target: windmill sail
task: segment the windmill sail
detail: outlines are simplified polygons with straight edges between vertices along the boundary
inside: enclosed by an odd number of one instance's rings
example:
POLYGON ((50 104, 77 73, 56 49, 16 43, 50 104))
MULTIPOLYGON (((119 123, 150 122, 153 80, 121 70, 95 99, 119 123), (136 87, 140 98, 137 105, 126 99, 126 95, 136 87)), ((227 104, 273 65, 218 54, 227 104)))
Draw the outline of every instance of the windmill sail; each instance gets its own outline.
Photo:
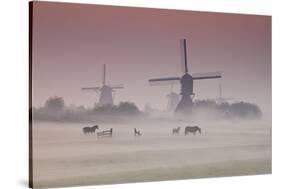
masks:
POLYGON ((184 40, 180 40, 180 48, 181 52, 180 50, 181 53, 182 67, 184 71, 184 73, 188 73, 187 57, 187 50, 186 39, 182 39, 184 40))
POLYGON ((208 79, 213 79, 222 78, 222 76, 220 72, 209 72, 207 73, 200 73, 192 74, 192 76, 193 80, 197 80, 208 79))
POLYGON ((106 66, 104 63, 103 68, 103 78, 102 82, 103 86, 106 85, 106 66))
POLYGON ((149 82, 151 86, 162 85, 167 85, 180 84, 180 79, 182 78, 178 77, 168 77, 166 78, 160 78, 150 79, 149 82))
POLYGON ((102 88, 98 87, 85 87, 81 89, 84 91, 98 91, 102 88))
POLYGON ((124 87, 125 86, 121 84, 117 85, 119 84, 115 85, 111 85, 109 86, 113 89, 123 89, 124 87))

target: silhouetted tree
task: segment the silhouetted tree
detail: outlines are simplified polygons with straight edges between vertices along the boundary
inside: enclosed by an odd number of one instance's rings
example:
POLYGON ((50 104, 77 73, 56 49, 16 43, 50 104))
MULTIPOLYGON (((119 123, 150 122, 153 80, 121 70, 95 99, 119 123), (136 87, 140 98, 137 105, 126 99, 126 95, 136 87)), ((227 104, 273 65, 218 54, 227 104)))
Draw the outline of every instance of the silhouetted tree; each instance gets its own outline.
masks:
POLYGON ((120 102, 120 104, 118 105, 110 105, 98 106, 94 108, 94 113, 111 114, 136 114, 140 113, 139 109, 137 107, 134 103, 130 102, 120 102))
POLYGON ((213 108, 217 108, 217 105, 215 101, 213 100, 196 100, 194 104, 195 108, 209 108, 207 109, 213 108))
POLYGON ((243 102, 237 102, 239 103, 235 103, 231 104, 231 105, 229 110, 231 114, 232 115, 235 117, 246 118, 251 118, 249 119, 256 118, 260 118, 262 115, 262 113, 260 109, 257 105, 251 103, 243 102))
POLYGON ((262 116, 262 112, 258 105, 252 103, 244 102, 238 102, 232 103, 224 102, 220 104, 217 103, 213 100, 196 100, 194 103, 194 111, 199 114, 204 115, 204 113, 206 113, 210 116, 214 116, 218 118, 227 119, 239 118, 240 119, 254 119, 259 118, 262 116))
POLYGON ((120 103, 117 108, 117 111, 120 113, 132 114, 136 114, 140 113, 139 109, 137 107, 134 103, 130 102, 120 102, 120 103))
POLYGON ((109 105, 97 106, 94 108, 94 112, 99 113, 108 114, 113 112, 113 109, 117 108, 115 107, 117 106, 113 105, 107 104, 109 105))
POLYGON ((64 99, 62 97, 58 97, 54 96, 56 97, 50 97, 45 103, 45 107, 47 111, 56 112, 58 112, 63 111, 64 107, 64 99))

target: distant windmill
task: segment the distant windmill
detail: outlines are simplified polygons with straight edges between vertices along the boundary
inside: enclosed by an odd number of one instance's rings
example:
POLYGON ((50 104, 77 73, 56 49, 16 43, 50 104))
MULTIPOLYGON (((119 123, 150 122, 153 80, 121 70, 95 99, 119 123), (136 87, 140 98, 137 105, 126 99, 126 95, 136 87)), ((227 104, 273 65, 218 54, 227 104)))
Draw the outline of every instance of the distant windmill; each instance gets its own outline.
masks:
POLYGON ((185 39, 181 41, 181 46, 183 47, 182 52, 183 50, 184 60, 184 66, 185 70, 184 71, 184 75, 181 77, 168 77, 164 78, 150 79, 149 81, 151 85, 157 84, 157 83, 161 82, 166 83, 170 83, 176 81, 180 81, 181 87, 181 93, 180 93, 182 97, 177 106, 175 110, 176 113, 181 113, 187 114, 191 112, 193 104, 192 100, 195 94, 193 92, 193 81, 196 80, 213 79, 220 78, 222 77, 220 73, 216 72, 212 73, 204 73, 194 74, 190 75, 188 71, 187 60, 187 54, 186 39, 185 39))
POLYGON ((167 109, 168 112, 174 112, 174 111, 176 108, 180 100, 180 96, 179 94, 174 92, 173 89, 173 84, 172 82, 171 89, 170 93, 166 96, 168 100, 167 109))
POLYGON ((234 98, 223 98, 222 95, 222 87, 220 83, 219 85, 219 98, 215 99, 218 104, 220 104, 227 101, 234 100, 234 98))
POLYGON ((113 105, 113 92, 115 92, 115 89, 120 89, 124 88, 123 85, 107 85, 106 82, 106 66, 104 63, 103 68, 103 75, 102 86, 100 87, 90 87, 82 88, 83 91, 91 91, 98 92, 100 94, 99 98, 99 102, 96 104, 99 106, 109 105, 113 105))

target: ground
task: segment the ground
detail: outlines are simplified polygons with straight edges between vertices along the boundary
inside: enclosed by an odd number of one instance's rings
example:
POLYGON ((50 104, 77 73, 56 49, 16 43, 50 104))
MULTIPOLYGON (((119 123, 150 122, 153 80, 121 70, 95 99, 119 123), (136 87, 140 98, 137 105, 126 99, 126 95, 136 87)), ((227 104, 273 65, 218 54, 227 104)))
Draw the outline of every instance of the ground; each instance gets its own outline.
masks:
POLYGON ((105 130, 113 128, 113 138, 98 138, 94 135, 85 136, 82 132, 82 128, 92 124, 72 123, 40 122, 34 121, 33 126, 33 159, 34 187, 53 187, 83 185, 91 185, 149 181, 172 180, 209 177, 232 176, 258 174, 271 174, 271 130, 269 125, 258 123, 207 123, 198 125, 202 128, 202 134, 183 136, 183 127, 179 136, 172 136, 172 128, 180 126, 185 126, 181 123, 164 122, 160 124, 154 122, 150 124, 138 122, 127 124, 100 124, 100 130, 105 130), (134 138, 133 130, 135 127, 142 132, 142 137, 134 138))

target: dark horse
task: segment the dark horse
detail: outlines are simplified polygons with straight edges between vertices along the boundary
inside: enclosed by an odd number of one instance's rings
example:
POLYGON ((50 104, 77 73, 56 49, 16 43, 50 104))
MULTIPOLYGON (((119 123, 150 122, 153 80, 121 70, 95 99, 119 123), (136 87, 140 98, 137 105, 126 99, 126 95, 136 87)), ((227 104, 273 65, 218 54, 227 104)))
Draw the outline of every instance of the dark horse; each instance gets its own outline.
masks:
POLYGON ((140 131, 138 131, 135 127, 134 130, 134 136, 141 136, 142 135, 140 131))
POLYGON ((190 132, 194 134, 196 134, 197 130, 201 135, 201 128, 197 126, 186 126, 185 129, 185 135, 188 135, 189 131, 190 132))
POLYGON ((175 135, 177 134, 178 135, 181 127, 176 127, 178 128, 173 128, 172 132, 174 136, 175 135))
POLYGON ((91 127, 84 127, 83 129, 83 133, 86 134, 90 134, 95 133, 96 129, 99 129, 99 126, 97 125, 95 125, 91 127))

